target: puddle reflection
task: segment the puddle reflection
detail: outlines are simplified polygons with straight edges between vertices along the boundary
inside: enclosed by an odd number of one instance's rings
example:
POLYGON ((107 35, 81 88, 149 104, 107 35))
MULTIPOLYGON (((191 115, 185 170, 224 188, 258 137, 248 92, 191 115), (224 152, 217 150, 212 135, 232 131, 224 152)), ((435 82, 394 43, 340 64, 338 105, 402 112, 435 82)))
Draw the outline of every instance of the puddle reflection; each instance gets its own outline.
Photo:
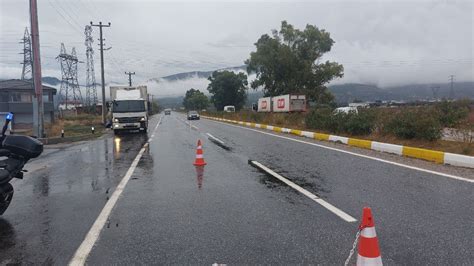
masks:
POLYGON ((9 221, 2 218, 0 218, 0 253, 4 253, 5 252, 12 247, 14 247, 16 243, 16 238, 14 228, 10 223, 9 221))
POLYGON ((196 176, 198 188, 198 190, 200 190, 202 189, 204 174, 204 166, 196 166, 196 176))

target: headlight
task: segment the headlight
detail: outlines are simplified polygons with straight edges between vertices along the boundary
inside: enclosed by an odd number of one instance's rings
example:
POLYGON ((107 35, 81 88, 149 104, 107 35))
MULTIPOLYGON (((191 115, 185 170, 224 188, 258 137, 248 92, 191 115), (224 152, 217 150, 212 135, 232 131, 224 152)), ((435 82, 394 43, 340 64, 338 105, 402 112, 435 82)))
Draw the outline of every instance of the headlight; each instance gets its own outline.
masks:
POLYGON ((113 121, 117 123, 120 121, 116 118, 115 117, 113 121))
POLYGON ((139 120, 141 121, 145 121, 146 119, 147 118, 143 117, 139 120))

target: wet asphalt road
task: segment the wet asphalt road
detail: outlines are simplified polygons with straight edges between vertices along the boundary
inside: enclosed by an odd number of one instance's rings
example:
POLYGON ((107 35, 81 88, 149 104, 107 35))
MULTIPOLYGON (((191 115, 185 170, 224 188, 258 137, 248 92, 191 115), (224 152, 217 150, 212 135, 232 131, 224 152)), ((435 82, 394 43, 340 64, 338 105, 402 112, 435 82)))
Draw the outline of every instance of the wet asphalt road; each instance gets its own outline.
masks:
POLYGON ((112 135, 110 134, 99 139, 74 145, 59 145, 46 148, 44 152, 39 158, 28 163, 25 168, 29 171, 22 180, 15 179, 12 183, 15 190, 13 200, 9 208, 0 219, 0 265, 7 264, 67 264, 73 254, 98 215, 111 194, 129 167, 131 162, 147 138, 144 134, 136 134, 129 138, 124 138, 119 149, 112 135))
MULTIPOLYGON (((248 159, 257 160, 359 220, 363 206, 372 206, 384 264, 472 264, 474 257, 473 184, 469 183, 278 138, 237 127, 206 120, 192 122, 197 128, 191 129, 184 121, 184 116, 174 113, 165 117, 121 196, 88 259, 88 264, 210 264, 214 263, 241 264, 343 264, 352 245, 358 224, 345 222, 332 213, 283 184, 261 173, 247 163, 248 159), (208 164, 203 170, 193 167, 197 139, 203 140, 204 156, 208 164), (225 142, 232 150, 227 151, 207 140, 206 133, 210 133, 225 142)), ((115 138, 111 136, 77 145, 48 150, 41 158, 27 166, 34 171, 14 183, 15 195, 11 206, 0 220, 0 263, 64 264, 69 261, 111 194, 146 140, 144 135, 129 134, 115 138)))

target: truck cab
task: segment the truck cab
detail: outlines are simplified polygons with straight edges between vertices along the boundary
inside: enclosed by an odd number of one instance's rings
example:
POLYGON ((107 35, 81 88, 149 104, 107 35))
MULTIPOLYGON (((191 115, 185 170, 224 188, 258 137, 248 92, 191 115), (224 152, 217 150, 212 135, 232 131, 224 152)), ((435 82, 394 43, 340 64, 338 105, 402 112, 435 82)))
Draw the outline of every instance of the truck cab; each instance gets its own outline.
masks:
POLYGON ((140 86, 138 87, 111 87, 111 99, 112 127, 115 134, 119 133, 120 131, 131 130, 138 130, 141 132, 147 132, 148 124, 148 110, 147 91, 145 86, 140 86))

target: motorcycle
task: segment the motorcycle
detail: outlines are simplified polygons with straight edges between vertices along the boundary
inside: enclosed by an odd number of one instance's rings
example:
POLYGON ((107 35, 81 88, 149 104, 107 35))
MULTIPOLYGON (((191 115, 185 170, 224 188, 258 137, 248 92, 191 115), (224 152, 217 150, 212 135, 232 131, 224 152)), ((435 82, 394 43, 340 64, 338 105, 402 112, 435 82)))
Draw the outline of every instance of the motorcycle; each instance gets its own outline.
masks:
POLYGON ((7 128, 13 117, 13 113, 7 113, 5 121, 0 137, 0 158, 6 157, 6 159, 0 160, 0 216, 4 213, 9 206, 14 194, 14 190, 10 182, 13 178, 23 179, 23 173, 27 171, 22 169, 30 159, 38 157, 43 151, 43 144, 38 140, 29 136, 15 135, 6 135, 7 128))

